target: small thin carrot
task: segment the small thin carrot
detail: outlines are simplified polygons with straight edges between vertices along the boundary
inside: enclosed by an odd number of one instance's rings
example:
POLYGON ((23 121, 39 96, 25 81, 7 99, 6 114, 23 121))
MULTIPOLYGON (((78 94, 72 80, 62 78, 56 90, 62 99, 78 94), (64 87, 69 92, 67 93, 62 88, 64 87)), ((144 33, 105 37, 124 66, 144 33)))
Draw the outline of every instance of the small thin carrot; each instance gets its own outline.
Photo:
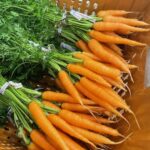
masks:
POLYGON ((66 134, 62 132, 59 130, 58 131, 59 133, 62 138, 65 142, 69 148, 71 150, 85 150, 85 148, 84 148, 76 142, 74 142, 76 141, 70 138, 72 137, 70 137, 66 134))
MULTIPOLYGON (((99 41, 102 42, 106 43, 121 44, 125 44, 131 46, 145 46, 147 45, 139 42, 124 38, 107 35, 101 32, 95 31, 96 30, 91 30, 89 33, 89 35, 93 38, 94 38, 99 41)), ((91 47, 90 49, 92 50, 91 47)))
POLYGON ((83 104, 83 103, 80 96, 78 92, 74 86, 70 78, 69 79, 69 75, 64 71, 63 70, 59 71, 59 74, 58 75, 61 82, 66 90, 74 99, 82 104, 83 104))
POLYGON ((77 114, 67 110, 62 110, 59 114, 60 117, 64 119, 64 120, 72 125, 86 129, 87 129, 97 132, 104 134, 108 134, 114 136, 122 136, 117 130, 106 126, 102 125, 86 119, 79 116, 77 114))
POLYGON ((79 59, 86 60, 93 60, 93 59, 86 55, 85 55, 81 52, 77 52, 73 54, 74 57, 79 59))
POLYGON ((35 101, 32 101, 29 105, 29 110, 33 118, 37 124, 40 129, 51 139, 63 150, 69 150, 69 149, 60 136, 55 128, 47 118, 42 110, 39 106, 35 101))
POLYGON ((95 73, 90 70, 88 70, 88 69, 83 67, 83 66, 75 64, 68 64, 67 67, 70 72, 84 76, 102 85, 107 87, 111 87, 111 85, 107 82, 99 75, 95 73))
POLYGON ((50 145, 42 133, 41 133, 37 130, 32 130, 32 133, 31 131, 30 136, 33 142, 41 148, 45 150, 57 150, 51 145, 50 145))
POLYGON ((130 13, 131 13, 131 12, 123 10, 102 10, 98 12, 97 15, 98 17, 109 16, 124 16, 130 13))
POLYGON ((123 34, 129 34, 133 32, 148 32, 150 29, 135 27, 131 26, 121 23, 105 22, 97 22, 93 24, 93 29, 97 30, 96 31, 106 32, 110 31, 108 32, 115 32, 123 34))
POLYGON ((108 16, 104 16, 106 17, 103 17, 103 21, 106 22, 121 23, 126 24, 132 26, 145 26, 150 25, 148 23, 141 21, 137 20, 139 19, 135 19, 120 17, 108 16))
POLYGON ((126 64, 119 58, 113 54, 108 52, 109 51, 105 49, 105 47, 96 40, 94 39, 93 39, 89 41, 88 44, 90 48, 93 52, 93 53, 99 57, 101 58, 99 59, 101 59, 107 63, 109 63, 128 73, 130 73, 130 72, 126 64))
POLYGON ((93 146, 94 147, 96 146, 91 142, 76 132, 75 131, 68 123, 59 116, 54 114, 49 114, 48 117, 49 121, 52 122, 53 125, 61 130, 66 133, 73 137, 74 137, 80 140, 93 146))
POLYGON ((28 150, 42 150, 40 147, 35 144, 36 143, 31 142, 27 147, 28 147, 28 150))
POLYGON ((63 91, 66 91, 61 82, 57 77, 55 80, 56 84, 58 87, 59 88, 63 91))
POLYGON ((61 106, 62 109, 71 110, 69 111, 84 113, 89 113, 89 111, 92 111, 94 113, 95 112, 100 113, 104 113, 105 115, 105 111, 107 115, 107 113, 106 109, 102 108, 104 107, 94 106, 90 106, 84 105, 84 106, 80 104, 73 104, 67 103, 63 103, 61 106))
POLYGON ((87 56, 92 59, 96 61, 101 61, 100 58, 99 58, 92 53, 82 52, 82 54, 87 56))
POLYGON ((76 46, 82 50, 84 52, 86 52, 91 53, 91 52, 86 43, 87 42, 82 41, 84 40, 80 40, 76 42, 76 46))
POLYGON ((134 69, 138 68, 138 66, 130 64, 128 64, 129 69, 134 69))
POLYGON ((122 56, 123 56, 122 51, 122 49, 118 46, 115 44, 113 44, 107 43, 108 47, 110 48, 119 55, 122 56))
POLYGON ((93 121, 99 123, 106 124, 115 123, 115 121, 109 120, 105 118, 103 118, 99 116, 93 116, 83 113, 75 113, 78 115, 81 117, 82 117, 91 121, 93 121))
POLYGON ((48 101, 42 101, 43 104, 47 106, 56 110, 61 110, 59 107, 52 103, 48 101))
MULTIPOLYGON (((79 103, 79 102, 74 100, 74 98, 73 98, 69 95, 65 93, 56 92, 50 91, 45 91, 44 93, 43 91, 42 98, 44 100, 51 101, 62 102, 75 103, 79 103)), ((83 98, 81 98, 81 99, 83 103, 83 104, 88 105, 95 105, 95 103, 89 99, 83 98)))

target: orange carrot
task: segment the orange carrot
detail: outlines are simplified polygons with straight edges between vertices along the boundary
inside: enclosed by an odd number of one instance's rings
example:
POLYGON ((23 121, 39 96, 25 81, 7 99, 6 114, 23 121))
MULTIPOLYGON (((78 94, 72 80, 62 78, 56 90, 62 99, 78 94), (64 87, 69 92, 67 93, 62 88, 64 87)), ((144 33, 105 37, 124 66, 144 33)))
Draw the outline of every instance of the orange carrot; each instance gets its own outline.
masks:
POLYGON ((58 87, 59 88, 63 91, 65 91, 65 90, 61 82, 57 77, 55 80, 56 84, 58 87))
POLYGON ((111 53, 110 53, 106 50, 105 49, 102 44, 100 44, 97 40, 93 39, 89 41, 88 44, 90 48, 93 52, 93 53, 99 57, 104 61, 113 65, 124 71, 128 73, 130 73, 130 72, 126 64, 116 56, 111 53))
POLYGON ((103 75, 105 76, 109 76, 107 77, 113 78, 115 79, 121 75, 121 74, 120 70, 111 66, 109 66, 105 64, 99 62, 93 61, 87 61, 87 60, 83 62, 83 65, 90 70, 94 72, 103 76, 103 75))
POLYGON ((63 150, 69 150, 69 149, 60 136, 55 128, 47 118, 42 110, 36 102, 32 101, 29 105, 29 110, 33 118, 40 129, 51 139, 63 150))
POLYGON ((69 111, 84 113, 89 113, 89 111, 92 111, 94 114, 94 112, 107 114, 106 108, 105 110, 103 107, 94 106, 90 106, 84 105, 84 106, 80 104, 73 104, 67 103, 63 103, 61 106, 62 109, 71 110, 69 111))
POLYGON ((58 115, 50 114, 48 116, 49 121, 52 122, 53 125, 61 130, 66 133, 73 137, 74 137, 82 141, 91 145, 95 147, 93 143, 88 140, 76 132, 75 131, 68 123, 59 116, 58 115))
MULTIPOLYGON (((55 92, 51 91, 45 91, 44 93, 43 91, 42 98, 43 99, 49 101, 65 102, 72 103, 80 103, 76 101, 69 95, 64 93, 55 92)), ((85 98, 81 98, 81 99, 83 103, 83 104, 88 105, 95 105, 95 103, 90 100, 85 98)))
POLYGON ((74 57, 79 59, 86 60, 94 60, 88 56, 83 54, 84 53, 78 52, 77 52, 73 54, 74 57))
POLYGON ((106 22, 121 23, 126 24, 132 26, 145 26, 149 25, 149 24, 142 21, 137 20, 139 19, 135 19, 120 17, 108 16, 104 16, 106 17, 103 17, 103 21, 106 22))
MULTIPOLYGON (((119 37, 115 36, 117 37, 113 36, 107 35, 101 32, 95 31, 96 30, 91 30, 89 33, 89 34, 91 37, 96 39, 97 40, 101 42, 107 43, 120 44, 125 44, 131 46, 145 46, 147 45, 139 42, 138 42, 128 39, 119 37)), ((91 47, 90 49, 92 50, 91 47)))
POLYGON ((42 101, 43 104, 49 107, 57 110, 61 110, 59 107, 52 103, 48 101, 42 101))
MULTIPOLYGON (((93 29, 95 29, 97 31, 107 32, 107 31, 111 32, 115 32, 123 34, 129 34, 133 32, 146 32, 150 31, 150 29, 148 29, 136 27, 131 26, 121 23, 105 22, 96 22, 95 24, 94 22, 93 29)), ((120 44, 122 43, 117 43, 120 44)))
POLYGON ((105 118, 103 118, 99 116, 93 116, 83 113, 75 113, 78 115, 81 117, 82 117, 91 121, 94 121, 95 122, 104 124, 115 123, 115 121, 112 121, 105 118))
POLYGON ((41 148, 45 150, 57 150, 51 145, 50 145, 46 139, 43 134, 36 130, 32 130, 32 133, 31 131, 30 136, 33 142, 41 148))
POLYGON ((113 44, 107 43, 108 47, 110 48, 119 55, 122 56, 123 56, 122 51, 122 49, 118 46, 115 44, 113 44))
POLYGON ((36 145, 36 144, 32 142, 32 144, 31 142, 28 146, 28 150, 43 150, 41 148, 36 145))
POLYGON ((131 12, 123 10, 102 10, 98 12, 97 15, 98 17, 109 16, 109 15, 112 16, 123 16, 127 14, 131 13, 131 12))
POLYGON ((86 149, 80 146, 82 145, 80 145, 72 139, 70 138, 72 137, 70 137, 66 134, 62 132, 59 130, 58 131, 59 133, 62 138, 65 142, 69 148, 71 150, 84 150, 86 149))
POLYGON ((111 87, 111 85, 106 82, 101 76, 91 71, 86 68, 83 67, 83 66, 75 64, 68 64, 67 67, 70 72, 84 76, 102 85, 107 87, 111 87))
POLYGON ((92 53, 82 52, 82 54, 87 56, 93 60, 97 61, 101 61, 100 58, 99 58, 92 53))
POLYGON ((66 90, 74 99, 82 104, 83 104, 83 103, 80 96, 78 92, 74 86, 71 80, 68 75, 65 71, 61 70, 61 72, 60 70, 58 76, 59 74, 59 78, 61 82, 66 90))
MULTIPOLYGON (((82 86, 87 85, 85 86, 88 91, 92 91, 90 92, 94 94, 94 95, 99 97, 100 98, 101 98, 109 103, 113 106, 114 106, 126 109, 127 111, 131 112, 130 108, 129 107, 121 98, 122 97, 117 98, 117 97, 115 98, 111 95, 106 92, 103 87, 99 86, 93 82, 89 80, 88 79, 83 77, 83 78, 80 79, 81 86, 82 85, 84 85, 82 86)), ((112 91, 114 90, 110 89, 109 92, 110 90, 112 91)))
POLYGON ((90 53, 91 52, 87 45, 83 40, 80 40, 76 42, 76 46, 82 50, 82 51, 90 53))
POLYGON ((139 67, 135 65, 128 64, 129 69, 135 69, 139 67))
POLYGON ((113 129, 109 127, 102 125, 86 119, 81 117, 74 113, 70 111, 66 110, 62 110, 59 114, 60 117, 64 119, 64 120, 72 125, 82 128, 91 130, 97 132, 104 134, 108 134, 114 136, 121 136, 121 134, 115 129, 113 129))

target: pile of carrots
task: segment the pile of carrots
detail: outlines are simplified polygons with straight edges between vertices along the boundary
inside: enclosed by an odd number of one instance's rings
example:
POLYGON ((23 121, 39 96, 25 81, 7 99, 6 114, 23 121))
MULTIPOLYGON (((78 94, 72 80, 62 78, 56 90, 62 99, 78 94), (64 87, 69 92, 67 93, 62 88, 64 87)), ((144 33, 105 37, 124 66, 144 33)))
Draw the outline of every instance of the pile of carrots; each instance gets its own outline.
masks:
POLYGON ((105 148, 105 145, 112 145, 119 144, 126 140, 130 135, 125 138, 118 130, 111 127, 111 125, 117 122, 110 120, 111 116, 115 115, 123 119, 129 124, 128 120, 118 111, 122 108, 133 115, 139 127, 138 122, 134 113, 126 103, 121 96, 119 96, 117 92, 113 90, 113 86, 125 91, 128 91, 125 84, 122 79, 122 74, 124 73, 129 74, 132 78, 130 70, 138 67, 128 63, 123 57, 122 49, 117 44, 122 44, 132 46, 145 46, 147 45, 121 36, 137 32, 146 32, 150 30, 146 28, 140 28, 143 27, 148 26, 148 24, 140 20, 126 18, 125 16, 130 13, 122 10, 108 10, 98 12, 96 16, 102 17, 103 21, 94 23, 92 29, 87 33, 79 32, 75 33, 82 38, 76 41, 76 46, 83 51, 74 53, 74 57, 77 58, 82 59, 83 63, 68 64, 67 68, 71 73, 78 74, 79 78, 73 81, 70 78, 68 73, 63 70, 59 71, 58 78, 56 79, 56 83, 61 91, 45 91, 42 95, 43 104, 55 109, 58 110, 58 114, 47 114, 40 108, 38 104, 34 101, 29 104, 29 110, 34 120, 39 128, 39 130, 33 130, 31 134, 32 143, 28 147, 29 150, 75 150, 96 149, 99 147, 105 148), (109 136, 123 138, 121 141, 117 142, 110 140, 109 136))

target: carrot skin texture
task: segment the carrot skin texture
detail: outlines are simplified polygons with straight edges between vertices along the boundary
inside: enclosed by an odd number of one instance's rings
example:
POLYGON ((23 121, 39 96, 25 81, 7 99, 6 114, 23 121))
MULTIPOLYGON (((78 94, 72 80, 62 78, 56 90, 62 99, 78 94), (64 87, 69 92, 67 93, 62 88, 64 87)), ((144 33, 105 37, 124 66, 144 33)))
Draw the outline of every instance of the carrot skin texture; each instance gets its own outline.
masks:
POLYGON ((30 143, 28 146, 28 150, 43 150, 39 147, 34 143, 30 143))
POLYGON ((35 143, 41 148, 45 150, 57 150, 51 145, 50 145, 46 139, 43 134, 36 130, 32 130, 32 133, 31 131, 30 136, 33 142, 35 143))
POLYGON ((52 103, 48 101, 42 101, 43 104, 49 107, 57 110, 61 110, 59 107, 52 103))
POLYGON ((69 148, 71 150, 86 150, 86 149, 82 147, 72 139, 70 138, 72 137, 70 137, 66 134, 60 131, 58 131, 60 135, 65 142, 69 148))
POLYGON ((42 110, 38 105, 37 103, 33 101, 33 103, 32 101, 29 105, 29 110, 33 118, 37 124, 40 129, 51 139, 59 146, 61 150, 69 150, 69 149, 62 139, 61 138, 56 129, 55 128, 47 118, 42 110))
POLYGON ((74 64, 69 64, 67 67, 69 71, 72 71, 70 72, 75 73, 86 77, 98 83, 104 85, 102 86, 111 87, 111 85, 107 82, 99 75, 95 73, 90 70, 89 70, 86 68, 85 68, 82 66, 74 64))
POLYGON ((120 133, 116 130, 106 126, 96 123, 81 117, 74 113, 67 110, 62 110, 59 114, 60 117, 64 119, 64 120, 72 125, 86 129, 87 129, 97 132, 104 134, 108 134, 114 136, 120 136, 120 133))
POLYGON ((91 52, 87 45, 83 40, 80 40, 76 42, 76 46, 82 50, 84 52, 86 52, 91 53, 91 52))
POLYGON ((67 92, 77 101, 81 103, 82 103, 81 97, 80 96, 78 92, 74 86, 68 75, 65 71, 61 70, 58 75, 59 75, 59 78, 67 92))

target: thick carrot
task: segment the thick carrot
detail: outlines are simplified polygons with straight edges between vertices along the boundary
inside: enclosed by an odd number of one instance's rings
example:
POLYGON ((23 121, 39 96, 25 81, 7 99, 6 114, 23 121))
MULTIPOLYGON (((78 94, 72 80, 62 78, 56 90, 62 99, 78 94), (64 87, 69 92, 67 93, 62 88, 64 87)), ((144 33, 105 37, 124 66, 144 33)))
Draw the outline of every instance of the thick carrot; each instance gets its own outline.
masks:
POLYGON ((93 29, 95 29, 97 31, 107 32, 107 31, 111 32, 115 32, 123 34, 129 34, 133 32, 148 32, 150 29, 135 27, 131 26, 121 23, 105 22, 97 22, 93 24, 93 29))
MULTIPOLYGON (((79 83, 76 83, 76 87, 88 97, 89 97, 98 104, 103 107, 107 110, 115 114, 123 119, 127 122, 126 118, 125 118, 114 108, 112 104, 113 103, 115 102, 112 102, 111 103, 106 101, 107 100, 103 99, 105 97, 101 98, 97 97, 92 93, 92 90, 87 89, 89 88, 84 88, 84 87, 81 83, 77 82, 79 83)), ((104 93, 103 94, 106 92, 104 91, 103 90, 104 93)), ((113 100, 113 97, 112 98, 113 100)))
POLYGON ((67 103, 63 103, 61 106, 62 109, 71 110, 69 111, 84 113, 89 113, 89 111, 92 111, 94 114, 94 112, 107 114, 106 108, 105 110, 103 107, 94 106, 90 106, 84 105, 84 106, 80 104, 73 104, 67 103))
POLYGON ((115 121, 112 121, 105 118, 103 118, 99 116, 93 116, 83 113, 75 113, 78 115, 81 117, 82 117, 91 121, 93 121, 99 123, 106 124, 115 123, 115 121))
POLYGON ((49 107, 57 110, 61 110, 59 107, 52 103, 48 101, 42 101, 43 104, 49 107))
POLYGON ((94 147, 96 146, 91 142, 76 132, 75 131, 68 123, 59 116, 54 114, 49 114, 48 117, 49 121, 52 122, 53 125, 61 130, 66 133, 73 137, 74 137, 80 140, 93 146, 94 147))
POLYGON ((70 72, 84 76, 102 85, 107 87, 111 87, 111 85, 107 82, 99 75, 91 71, 86 68, 83 67, 83 66, 75 64, 68 64, 67 67, 70 72))
POLYGON ((59 130, 58 131, 59 133, 62 138, 65 142, 69 148, 71 150, 85 150, 85 148, 84 148, 72 139, 70 138, 72 137, 70 137, 66 134, 62 132, 59 130))
POLYGON ((87 56, 92 59, 96 61, 101 61, 100 58, 99 58, 92 53, 83 52, 82 54, 87 56))
POLYGON ((93 39, 91 39, 88 43, 89 46, 91 50, 92 50, 94 54, 98 56, 98 57, 104 61, 113 65, 124 71, 128 73, 130 73, 130 72, 126 64, 119 58, 113 54, 108 52, 103 45, 98 42, 97 40, 93 39))
POLYGON ((60 136, 55 128, 47 118, 42 110, 36 102, 32 101, 29 105, 29 110, 33 118, 40 129, 51 139, 61 148, 59 149, 65 150, 69 150, 69 149, 65 143, 60 136))
POLYGON ((102 10, 98 12, 97 15, 98 17, 109 16, 123 16, 127 14, 131 13, 131 12, 123 10, 102 10))
POLYGON ((82 50, 84 52, 86 52, 91 53, 90 49, 89 49, 87 44, 85 44, 87 43, 82 40, 80 40, 76 42, 76 46, 82 50))
POLYGON ((80 96, 78 92, 74 86, 71 80, 68 75, 65 71, 61 70, 61 72, 60 70, 58 76, 59 74, 59 78, 61 82, 66 90, 74 99, 75 100, 81 103, 82 105, 83 103, 80 96))
MULTIPOLYGON (((49 101, 63 102, 74 103, 80 103, 76 101, 75 102, 74 97, 73 99, 70 95, 63 93, 56 92, 50 91, 45 91, 44 93, 43 91, 42 98, 43 99, 49 101)), ((88 105, 95 105, 95 103, 94 102, 90 100, 85 98, 81 98, 81 99, 83 103, 83 104, 88 105)))
POLYGON ((59 88, 63 91, 66 91, 61 82, 57 77, 55 80, 56 84, 58 87, 59 88))
POLYGON ((74 129, 75 130, 83 136, 85 137, 96 144, 113 144, 116 143, 112 141, 106 137, 96 133, 89 131, 85 129, 80 128, 75 126, 72 126, 74 129))
POLYGON ((108 16, 104 16, 106 17, 103 17, 103 21, 106 22, 121 23, 126 24, 132 26, 145 26, 150 25, 148 23, 141 21, 137 20, 139 19, 135 19, 120 17, 108 16))
MULTIPOLYGON (((121 98, 120 96, 119 98, 115 97, 115 98, 111 95, 106 92, 107 91, 103 89, 105 88, 99 86, 93 82, 89 80, 88 79, 83 77, 83 78, 80 79, 81 86, 82 84, 83 86, 86 85, 85 88, 96 96, 106 101, 112 105, 113 106, 119 107, 125 109, 129 112, 131 112, 130 108, 129 107, 121 98)), ((110 89, 109 92, 110 90, 112 91, 114 90, 110 89)))
POLYGON ((82 128, 91 130, 99 133, 112 135, 113 136, 121 136, 121 134, 115 129, 99 124, 89 120, 81 117, 77 115, 77 114, 67 110, 62 110, 59 114, 60 117, 64 119, 64 120, 72 125, 82 128))
MULTIPOLYGON (((145 46, 147 45, 139 42, 124 38, 107 35, 101 32, 95 31, 96 30, 91 30, 89 33, 90 36, 95 39, 101 42, 107 43, 120 44, 125 44, 131 46, 145 46)), ((92 51, 92 50, 90 47, 91 51, 92 51)))
POLYGON ((119 55, 122 56, 123 56, 122 51, 122 49, 118 46, 115 44, 113 44, 107 43, 108 47, 110 48, 119 55))
POLYGON ((28 145, 28 150, 43 150, 41 148, 34 143, 33 142, 28 145))
POLYGON ((33 142, 41 148, 45 150, 57 150, 51 145, 50 145, 46 139, 43 134, 36 130, 32 130, 32 133, 31 131, 30 136, 33 142))

